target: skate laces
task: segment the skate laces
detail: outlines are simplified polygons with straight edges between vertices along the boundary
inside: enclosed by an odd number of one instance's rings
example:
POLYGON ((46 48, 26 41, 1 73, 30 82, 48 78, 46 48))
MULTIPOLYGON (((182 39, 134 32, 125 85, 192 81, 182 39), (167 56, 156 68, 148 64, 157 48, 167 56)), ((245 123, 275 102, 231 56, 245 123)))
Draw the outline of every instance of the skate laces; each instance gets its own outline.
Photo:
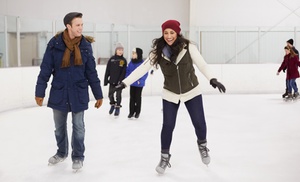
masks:
POLYGON ((58 163, 63 161, 66 157, 60 157, 60 156, 56 154, 57 155, 52 156, 48 161, 49 163, 54 164, 58 163))
POLYGON ((160 167, 166 169, 164 168, 169 167, 170 169, 171 165, 169 162, 169 158, 167 158, 161 157, 160 166, 159 164, 160 167))
POLYGON ((204 157, 208 157, 208 155, 209 149, 205 146, 199 145, 199 149, 202 156, 204 157))
POLYGON ((81 167, 82 169, 83 163, 81 160, 74 160, 73 163, 72 168, 76 170, 80 169, 81 167))
POLYGON ((74 160, 74 162, 72 163, 76 164, 80 164, 82 162, 79 160, 74 160))
POLYGON ((63 158, 58 156, 59 155, 55 155, 52 157, 56 160, 61 160, 63 158))

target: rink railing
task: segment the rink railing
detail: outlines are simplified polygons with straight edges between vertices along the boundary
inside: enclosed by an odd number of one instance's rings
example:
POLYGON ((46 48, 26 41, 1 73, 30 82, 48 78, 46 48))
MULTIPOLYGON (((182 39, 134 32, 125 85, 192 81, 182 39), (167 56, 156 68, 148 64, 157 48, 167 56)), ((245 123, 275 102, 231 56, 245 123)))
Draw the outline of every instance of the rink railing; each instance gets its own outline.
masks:
MULTIPOLYGON (((285 90, 285 73, 281 73, 279 76, 275 75, 280 64, 211 64, 211 69, 216 78, 226 86, 226 92, 225 96, 228 94, 277 94, 280 102, 281 95, 285 90)), ((38 72, 39 74, 39 67, 35 66, 36 67, 28 67, 6 68, 0 70, 0 81, 1 85, 0 98, 1 102, 0 107, 0 112, 28 107, 37 107, 34 97, 35 97, 35 88, 38 72)), ((143 96, 160 96, 162 92, 163 82, 163 77, 160 69, 154 72, 153 75, 149 75, 146 81, 146 85, 143 90, 143 96)), ((216 89, 215 89, 210 85, 208 80, 196 69, 196 72, 203 95, 212 94, 222 94, 216 89)), ((103 81, 106 65, 98 65, 97 69, 101 83, 104 99, 104 103, 109 104, 108 95, 108 86, 103 86, 103 81)), ((51 80, 50 79, 46 92, 46 96, 44 102, 45 106, 47 103, 49 93, 51 80)), ((129 94, 129 90, 127 87, 122 94, 124 99, 128 99, 129 94)), ((92 93, 90 93, 90 101, 94 100, 92 93)))

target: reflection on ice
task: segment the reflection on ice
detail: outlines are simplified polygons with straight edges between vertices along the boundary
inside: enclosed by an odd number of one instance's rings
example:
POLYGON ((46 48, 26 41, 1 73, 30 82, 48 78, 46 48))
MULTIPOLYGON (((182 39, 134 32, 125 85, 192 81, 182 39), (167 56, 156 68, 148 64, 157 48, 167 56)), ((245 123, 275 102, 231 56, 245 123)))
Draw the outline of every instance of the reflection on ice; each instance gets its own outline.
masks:
MULTIPOLYGON (((128 98, 124 96, 120 116, 116 118, 108 114, 109 107, 108 100, 104 100, 103 106, 98 110, 93 108, 93 102, 90 103, 90 109, 85 112, 86 136, 86 157, 82 169, 76 173, 73 173, 71 160, 69 156, 65 161, 54 166, 47 166, 49 157, 55 154, 56 150, 54 134, 54 124, 52 120, 52 112, 50 108, 42 107, 29 108, 0 113, 0 130, 1 150, 0 181, 7 182, 13 182, 17 181, 28 182, 40 181, 51 182, 86 181, 90 182, 107 181, 111 182, 116 181, 136 182, 177 181, 236 182, 251 182, 255 181, 268 182, 297 181, 300 177, 300 128, 300 102, 287 103, 281 100, 281 95, 241 95, 220 94, 216 95, 203 95, 204 105, 208 129, 208 146, 210 150, 211 162, 208 167, 203 164, 197 147, 196 138, 191 122, 184 105, 181 104, 178 114, 176 127, 174 132, 171 150, 172 157, 170 161, 172 167, 166 169, 165 175, 158 175, 154 170, 160 159, 160 132, 162 121, 161 98, 157 96, 149 97, 143 97, 142 110, 139 119, 128 119, 128 98)), ((68 128, 72 127, 70 121, 68 128)))

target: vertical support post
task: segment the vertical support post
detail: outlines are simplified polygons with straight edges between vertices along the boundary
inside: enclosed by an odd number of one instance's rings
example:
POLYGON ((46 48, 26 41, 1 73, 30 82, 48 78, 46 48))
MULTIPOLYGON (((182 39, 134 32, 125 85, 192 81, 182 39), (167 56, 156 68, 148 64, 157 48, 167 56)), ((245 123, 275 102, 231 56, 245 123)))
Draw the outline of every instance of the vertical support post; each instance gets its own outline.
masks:
MULTIPOLYGON (((98 56, 99 58, 97 51, 97 44, 96 43, 92 43, 93 52, 95 59, 96 64, 98 64, 98 56)), ((93 36, 97 41, 96 35, 97 37, 96 28, 97 27, 96 23, 93 23, 93 36)))
POLYGON ((258 42, 257 40, 258 44, 258 63, 262 62, 261 61, 261 58, 260 53, 261 51, 260 52, 261 47, 260 44, 261 46, 261 35, 260 37, 261 33, 261 27, 258 27, 258 42))
POLYGON ((197 31, 198 40, 197 38, 198 42, 199 50, 200 54, 202 54, 202 35, 200 31, 200 27, 198 25, 198 33, 197 31))
POLYGON ((237 28, 235 25, 235 62, 237 65, 238 61, 238 54, 237 47, 238 49, 237 40, 237 28))
MULTIPOLYGON (((7 31, 8 29, 7 20, 7 16, 4 16, 4 30, 5 46, 5 52, 4 57, 5 63, 5 67, 9 67, 9 63, 8 59, 9 61, 8 46, 8 35, 7 31)), ((3 60, 3 57, 2 58, 3 60)))
POLYGON ((115 38, 113 38, 114 34, 114 29, 115 25, 113 24, 111 24, 111 47, 110 45, 111 49, 110 50, 113 55, 114 53, 113 49, 114 51, 114 45, 115 43, 113 39, 115 38))
POLYGON ((21 49, 20 34, 20 17, 17 17, 16 26, 17 30, 16 34, 17 42, 17 57, 18 67, 21 67, 21 49))
POLYGON ((131 41, 130 43, 131 38, 131 34, 130 25, 127 25, 127 41, 128 39, 127 44, 127 53, 128 51, 127 56, 127 61, 129 62, 131 55, 131 47, 130 49, 131 41))
POLYGON ((56 21, 52 21, 52 36, 55 36, 56 32, 56 21))
POLYGON ((295 42, 294 40, 294 46, 297 47, 297 27, 294 27, 294 38, 295 42))

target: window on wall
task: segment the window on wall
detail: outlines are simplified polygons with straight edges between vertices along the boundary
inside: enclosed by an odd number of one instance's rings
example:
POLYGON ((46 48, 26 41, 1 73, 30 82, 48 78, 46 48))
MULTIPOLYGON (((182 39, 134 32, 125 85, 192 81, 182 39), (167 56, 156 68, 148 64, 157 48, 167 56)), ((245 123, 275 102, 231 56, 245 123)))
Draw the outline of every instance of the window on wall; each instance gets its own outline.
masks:
POLYGON ((281 63, 284 55, 283 47, 286 46, 286 41, 293 37, 295 42, 300 42, 300 40, 296 38, 300 36, 300 28, 294 27, 280 27, 272 29, 271 31, 269 27, 228 27, 226 28, 222 27, 218 28, 214 27, 200 27, 199 29, 200 49, 203 56, 208 63, 223 64, 251 64, 274 63, 281 63))
MULTIPOLYGON (((193 37, 198 40, 193 40, 198 46, 201 53, 206 61, 211 64, 249 64, 272 63, 281 63, 284 53, 283 49, 287 39, 294 38, 294 46, 300 41, 300 27, 280 27, 271 30, 267 27, 196 27, 193 33, 182 26, 182 33, 186 38, 193 37)), ((0 67, 40 66, 49 40, 58 32, 62 32, 65 28, 61 20, 50 20, 32 19, 0 15, 0 67)), ((129 25, 102 24, 91 22, 84 22, 83 35, 93 36, 95 41, 92 45, 93 47, 95 60, 97 64, 106 64, 108 59, 113 55, 116 43, 121 42, 124 47, 124 57, 130 59, 132 48, 137 47, 143 48, 143 56, 147 57, 151 49, 153 39, 157 38, 161 36, 161 31, 160 26, 129 25)))

